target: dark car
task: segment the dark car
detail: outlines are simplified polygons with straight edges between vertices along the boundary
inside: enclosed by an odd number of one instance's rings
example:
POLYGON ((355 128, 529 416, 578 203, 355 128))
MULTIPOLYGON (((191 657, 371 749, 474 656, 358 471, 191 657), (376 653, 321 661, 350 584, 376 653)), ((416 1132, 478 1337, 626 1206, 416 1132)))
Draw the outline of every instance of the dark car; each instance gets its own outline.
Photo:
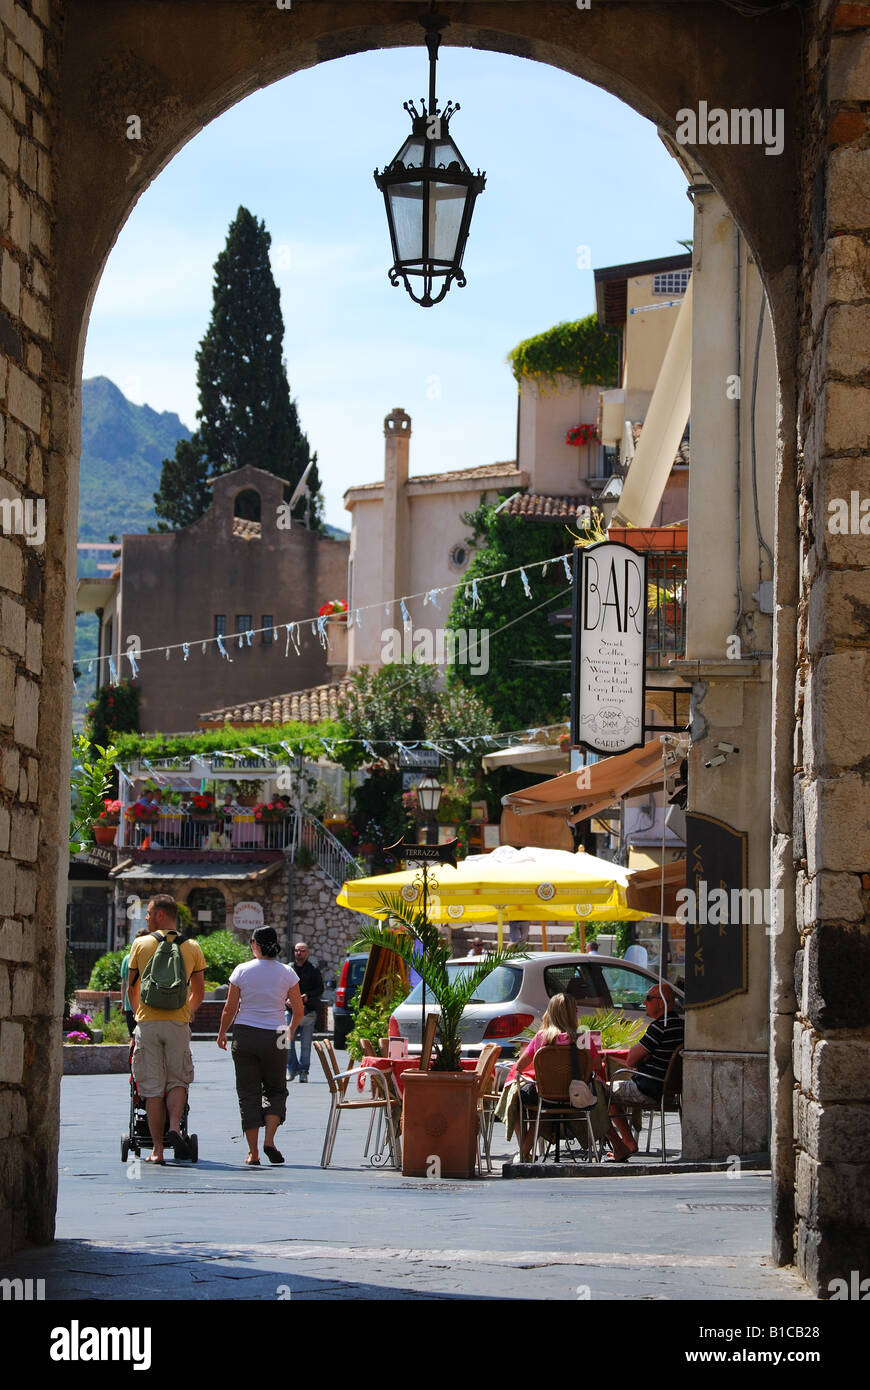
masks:
POLYGON ((333 1005, 333 1043, 336 1048, 345 1049, 347 1037, 353 1026, 353 1017, 349 1009, 349 1004, 362 983, 368 959, 368 952, 363 953, 348 953, 342 965, 333 1005))

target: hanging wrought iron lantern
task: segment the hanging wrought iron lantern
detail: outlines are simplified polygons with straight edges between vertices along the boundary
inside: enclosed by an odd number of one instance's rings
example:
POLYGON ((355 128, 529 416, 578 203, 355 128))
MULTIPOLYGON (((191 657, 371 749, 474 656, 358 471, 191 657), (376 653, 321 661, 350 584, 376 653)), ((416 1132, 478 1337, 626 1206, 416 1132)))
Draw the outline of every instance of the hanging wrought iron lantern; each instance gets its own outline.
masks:
POLYGON ((454 280, 462 288, 467 282, 461 267, 476 198, 485 186, 485 174, 472 172, 449 134, 449 120, 461 107, 450 102, 439 112, 435 94, 437 57, 443 29, 450 23, 447 17, 431 13, 421 18, 429 54, 429 104, 422 100, 420 112, 412 101, 403 103, 412 120, 412 132, 383 173, 374 172, 375 182, 384 195, 394 260, 389 276, 394 287, 402 280, 412 299, 426 308, 441 302, 454 280))

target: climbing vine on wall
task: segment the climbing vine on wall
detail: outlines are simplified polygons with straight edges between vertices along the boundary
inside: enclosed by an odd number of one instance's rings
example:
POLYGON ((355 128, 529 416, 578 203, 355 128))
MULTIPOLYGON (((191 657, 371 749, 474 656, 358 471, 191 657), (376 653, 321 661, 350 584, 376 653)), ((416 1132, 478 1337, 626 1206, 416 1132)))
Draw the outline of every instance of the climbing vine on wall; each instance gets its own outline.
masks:
POLYGON ((534 380, 542 392, 556 389, 558 376, 577 379, 581 385, 609 387, 617 385, 618 361, 618 337, 615 331, 601 329, 594 313, 580 320, 561 323, 542 333, 521 342, 508 354, 507 359, 518 382, 525 378, 534 380))

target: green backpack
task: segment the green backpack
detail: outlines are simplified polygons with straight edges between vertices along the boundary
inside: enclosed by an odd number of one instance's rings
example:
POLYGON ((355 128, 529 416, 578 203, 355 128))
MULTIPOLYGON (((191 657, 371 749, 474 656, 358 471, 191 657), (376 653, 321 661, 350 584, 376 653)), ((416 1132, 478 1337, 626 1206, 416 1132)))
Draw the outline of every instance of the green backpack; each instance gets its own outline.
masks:
POLYGON ((188 982, 184 960, 177 934, 173 934, 173 940, 154 932, 159 944, 141 972, 140 1000, 149 1008, 170 1011, 180 1010, 185 1006, 188 996, 188 982))

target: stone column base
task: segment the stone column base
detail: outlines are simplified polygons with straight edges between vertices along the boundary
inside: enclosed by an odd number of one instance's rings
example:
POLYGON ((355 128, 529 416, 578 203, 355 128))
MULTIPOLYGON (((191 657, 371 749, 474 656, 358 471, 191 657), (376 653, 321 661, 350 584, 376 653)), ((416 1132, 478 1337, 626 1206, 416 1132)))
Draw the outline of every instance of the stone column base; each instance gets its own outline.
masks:
POLYGON ((682 1158, 690 1161, 719 1159, 768 1151, 769 1145, 768 1053, 705 1051, 684 1051, 683 1058, 682 1158))

